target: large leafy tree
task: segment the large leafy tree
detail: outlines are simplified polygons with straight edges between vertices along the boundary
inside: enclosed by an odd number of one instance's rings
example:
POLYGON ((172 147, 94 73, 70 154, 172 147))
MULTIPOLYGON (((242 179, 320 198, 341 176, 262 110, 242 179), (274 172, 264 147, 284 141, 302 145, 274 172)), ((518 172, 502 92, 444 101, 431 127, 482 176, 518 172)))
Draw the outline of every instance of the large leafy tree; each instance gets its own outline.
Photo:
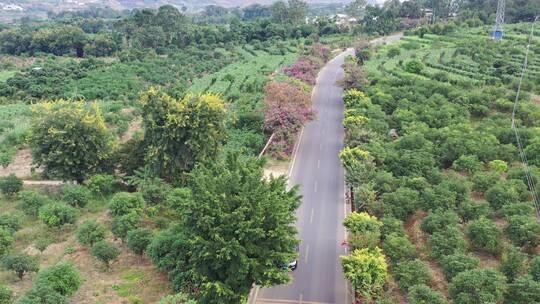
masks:
POLYGON ((379 248, 371 249, 365 248, 363 249, 356 249, 348 256, 342 256, 341 259, 345 277, 351 282, 355 291, 360 293, 367 298, 371 298, 380 292, 387 279, 387 264, 384 256, 379 248))
POLYGON ((240 303, 246 300, 253 283, 264 287, 288 282, 290 278, 283 266, 293 260, 297 254, 295 249, 298 244, 297 232, 294 226, 296 210, 301 200, 296 188, 286 190, 286 180, 282 178, 263 179, 261 163, 254 160, 243 160, 236 154, 227 154, 224 160, 216 161, 204 166, 197 166, 190 175, 189 182, 191 193, 175 204, 180 216, 180 220, 177 226, 157 237, 149 246, 148 254, 160 268, 168 270, 176 289, 192 293, 202 303, 240 303))
POLYGON ((191 170, 197 162, 215 158, 219 147, 225 136, 225 106, 219 96, 210 94, 196 95, 187 94, 182 100, 175 99, 155 87, 142 95, 141 100, 143 115, 143 124, 145 135, 145 142, 147 150, 146 159, 152 173, 168 180, 173 180, 183 173, 191 170))
POLYGON ((88 106, 83 103, 60 100, 55 102, 43 103, 36 110, 41 114, 32 126, 31 131, 30 143, 34 162, 43 168, 46 175, 67 180, 75 180, 80 183, 89 175, 106 170, 112 152, 113 140, 105 124, 100 110, 96 104, 88 106))

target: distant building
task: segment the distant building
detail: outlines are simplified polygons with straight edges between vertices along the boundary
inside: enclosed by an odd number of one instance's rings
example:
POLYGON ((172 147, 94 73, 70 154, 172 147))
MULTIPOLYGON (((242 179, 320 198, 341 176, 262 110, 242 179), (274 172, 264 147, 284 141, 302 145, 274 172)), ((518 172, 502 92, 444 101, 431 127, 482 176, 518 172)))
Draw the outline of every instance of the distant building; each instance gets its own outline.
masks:
POLYGON ((7 11, 24 11, 23 7, 20 6, 15 4, 7 4, 0 2, 0 10, 7 11))

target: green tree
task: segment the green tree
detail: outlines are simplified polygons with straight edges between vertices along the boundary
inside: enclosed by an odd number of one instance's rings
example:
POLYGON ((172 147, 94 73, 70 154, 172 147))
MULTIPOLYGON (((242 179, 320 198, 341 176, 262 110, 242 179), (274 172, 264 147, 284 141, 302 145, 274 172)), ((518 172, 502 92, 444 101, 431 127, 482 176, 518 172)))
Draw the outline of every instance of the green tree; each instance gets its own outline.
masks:
POLYGON ((450 226, 445 230, 435 232, 428 240, 428 244, 431 250, 430 255, 435 259, 439 260, 446 256, 457 253, 461 253, 465 251, 466 245, 467 245, 462 233, 458 228, 450 226))
POLYGON ((92 247, 95 243, 104 239, 106 235, 106 228, 95 220, 87 220, 82 224, 78 230, 76 235, 78 242, 85 245, 92 247))
POLYGON ((140 218, 141 220, 141 215, 135 212, 130 213, 126 214, 116 217, 113 222, 111 230, 115 238, 120 238, 123 242, 126 238, 128 233, 129 232, 135 229, 139 226, 140 218))
POLYGON ((367 3, 367 1, 365 0, 355 0, 347 5, 346 8, 346 12, 351 16, 355 16, 353 17, 359 18, 363 17, 367 3))
POLYGON ((146 228, 140 228, 133 230, 129 231, 127 235, 127 245, 131 250, 137 254, 142 255, 146 250, 148 246, 152 240, 153 234, 151 230, 146 228))
POLYGON ((376 217, 372 216, 365 212, 354 212, 345 217, 344 225, 349 233, 349 240, 350 244, 353 249, 360 248, 373 248, 380 242, 380 229, 382 224, 376 217))
POLYGON ((459 219, 457 215, 454 211, 442 210, 438 209, 423 219, 420 226, 421 230, 429 234, 433 234, 435 232, 443 230, 450 226, 455 226, 459 223, 459 219))
POLYGON ((16 194, 23 189, 23 182, 13 174, 11 174, 6 177, 4 177, 0 178, 0 192, 6 196, 10 197, 16 194))
POLYGON ((406 63, 405 69, 407 72, 416 74, 420 74, 424 67, 424 65, 418 60, 412 60, 406 63))
POLYGON ((22 225, 22 221, 21 217, 17 214, 10 213, 0 214, 0 228, 4 228, 9 230, 13 233, 21 229, 22 225))
POLYGON ((540 282, 535 281, 529 276, 521 276, 516 278, 514 282, 509 285, 507 291, 505 295, 505 304, 513 304, 536 303, 540 303, 540 282))
POLYGON ((34 281, 34 286, 38 285, 47 286, 58 293, 64 296, 71 296, 76 292, 82 283, 82 281, 79 273, 72 263, 65 262, 61 262, 57 264, 44 269, 38 272, 36 279, 34 281))
POLYGON ((422 284, 429 284, 431 278, 431 274, 427 266, 419 259, 408 261, 398 263, 394 268, 394 275, 401 289, 406 290, 415 285, 422 284))
POLYGON ((34 244, 34 247, 39 250, 41 254, 45 251, 52 242, 50 239, 42 237, 42 238, 37 239, 34 244))
POLYGON ((340 256, 345 277, 350 281, 355 291, 360 293, 365 297, 369 299, 378 294, 382 289, 387 280, 388 275, 387 270, 387 264, 384 256, 379 248, 371 249, 366 248, 362 249, 357 249, 347 256, 340 256))
POLYGON ((530 266, 530 273, 532 277, 535 281, 540 282, 540 255, 535 255, 531 261, 530 266))
POLYGON ((80 183, 89 175, 106 170, 113 149, 113 142, 100 110, 97 105, 88 106, 80 102, 71 102, 61 100, 54 102, 43 103, 36 109, 40 114, 31 128, 30 144, 34 162, 43 168, 45 175, 61 178, 65 180, 75 180, 80 183))
POLYGON ((186 294, 181 293, 177 293, 179 294, 165 296, 161 299, 160 300, 158 304, 197 304, 197 302, 189 298, 186 294))
POLYGON ((481 217, 480 219, 471 221, 468 225, 466 229, 466 234, 476 247, 489 253, 496 254, 500 249, 501 243, 502 231, 496 226, 494 222, 488 219, 481 217))
POLYGON ((519 202, 519 194, 517 191, 517 189, 507 182, 503 183, 499 183, 491 187, 485 192, 485 196, 491 207, 495 210, 497 210, 504 206, 504 205, 519 202))
POLYGON ((146 160, 152 173, 167 180, 177 179, 179 175, 192 169, 196 162, 215 159, 219 147, 225 136, 225 110, 224 103, 217 95, 207 94, 195 96, 188 93, 182 100, 176 100, 158 89, 152 88, 142 96, 140 102, 142 106, 143 118, 143 125, 147 150, 146 160))
POLYGON ((384 251, 393 263, 398 263, 404 261, 411 260, 415 259, 418 255, 416 249, 406 236, 402 235, 398 235, 393 233, 388 236, 384 242, 383 247, 384 251))
POLYGON ((118 258, 121 252, 115 245, 104 240, 101 240, 93 245, 91 249, 91 255, 99 260, 104 263, 107 268, 110 268, 110 263, 118 258))
POLYGON ((10 249, 14 242, 13 234, 10 230, 3 227, 0 227, 0 256, 6 253, 10 249))
POLYGON ((62 199, 70 205, 74 207, 85 207, 91 198, 91 193, 89 189, 84 186, 80 185, 73 185, 71 186, 65 186, 61 188, 62 195, 62 199))
POLYGON ((62 295, 53 288, 53 286, 42 283, 38 284, 33 283, 35 284, 24 294, 17 300, 16 304, 68 304, 69 302, 66 296, 62 295))
POLYGON ((116 217, 128 214, 133 213, 141 214, 144 206, 144 202, 140 194, 136 193, 120 192, 114 195, 111 199, 109 203, 109 211, 112 216, 116 217))
POLYGON ((475 256, 462 253, 455 254, 444 257, 441 263, 443 268, 443 273, 447 281, 451 282, 454 277, 458 274, 465 271, 480 268, 480 260, 475 256))
POLYGON ((540 225, 535 217, 529 216, 525 216, 517 215, 509 218, 508 223, 505 229, 505 233, 516 246, 527 246, 533 248, 537 246, 540 242, 540 225))
POLYGON ((13 299, 13 293, 10 288, 3 284, 0 284, 0 304, 11 304, 13 299))
POLYGON ((25 253, 10 253, 12 254, 7 254, 2 257, 2 264, 5 269, 15 272, 18 278, 22 280, 25 274, 32 272, 37 272, 39 269, 39 263, 36 258, 32 257, 25 253))
POLYGON ((37 216, 40 208, 41 207, 51 201, 50 199, 44 195, 40 193, 35 191, 27 190, 28 191, 23 191, 19 193, 19 208, 26 214, 32 216, 37 216))
POLYGON ((492 269, 474 269, 458 273, 449 285, 449 292, 455 304, 471 304, 498 303, 503 299, 503 295, 507 287, 504 276, 497 271, 492 269))
POLYGON ((423 285, 415 285, 409 288, 408 299, 410 304, 447 304, 448 302, 443 295, 436 291, 432 290, 427 286, 422 284, 423 285))
POLYGON ((64 203, 58 202, 53 202, 42 206, 39 210, 39 217, 47 226, 52 227, 57 227, 62 226, 66 224, 74 224, 77 220, 79 214, 78 210, 64 203))
POLYGON ((516 277, 521 274, 525 272, 525 268, 527 260, 527 255, 521 252, 520 249, 510 245, 508 245, 505 249, 502 255, 501 260, 499 267, 501 272, 506 276, 508 282, 513 282, 516 277))
POLYGON ((160 268, 168 270, 177 290, 189 290, 194 287, 199 288, 198 301, 205 303, 238 303, 246 300, 253 283, 264 287, 287 282, 291 279, 285 266, 297 257, 296 247, 298 243, 294 226, 295 212, 300 202, 297 187, 287 190, 285 178, 264 179, 260 162, 250 159, 242 159, 236 154, 227 154, 223 160, 216 160, 204 166, 199 166, 190 174, 189 183, 192 193, 192 199, 183 200, 177 209, 181 219, 176 226, 155 238, 149 247, 148 254, 160 268))

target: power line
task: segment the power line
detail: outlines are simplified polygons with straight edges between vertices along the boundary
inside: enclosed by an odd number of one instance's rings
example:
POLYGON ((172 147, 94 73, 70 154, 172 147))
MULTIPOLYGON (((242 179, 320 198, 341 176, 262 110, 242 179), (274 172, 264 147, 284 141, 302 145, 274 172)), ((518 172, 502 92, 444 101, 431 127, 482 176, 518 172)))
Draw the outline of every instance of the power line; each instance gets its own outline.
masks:
MULTIPOLYGON (((527 157, 524 151, 520 135, 519 136, 518 128, 515 123, 515 118, 516 112, 521 90, 522 82, 527 68, 529 51, 533 36, 535 24, 539 16, 536 16, 531 26, 531 30, 526 48, 525 56, 518 85, 516 96, 512 113, 512 128, 516 137, 519 153, 521 159, 524 166, 524 171, 528 186, 532 194, 537 216, 540 220, 540 199, 536 190, 535 183, 530 171, 527 157)), ((504 2, 504 0, 499 0, 499 2, 502 1, 504 2)))

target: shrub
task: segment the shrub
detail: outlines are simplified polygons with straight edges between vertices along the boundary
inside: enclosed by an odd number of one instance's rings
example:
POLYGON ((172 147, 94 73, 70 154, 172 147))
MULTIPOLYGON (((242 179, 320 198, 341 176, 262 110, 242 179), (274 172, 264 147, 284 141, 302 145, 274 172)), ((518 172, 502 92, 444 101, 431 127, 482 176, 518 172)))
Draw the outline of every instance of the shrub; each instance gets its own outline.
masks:
POLYGON ((88 181, 88 187, 93 193, 102 195, 104 196, 112 194, 116 180, 114 176, 105 174, 96 174, 91 177, 88 181))
POLYGON ((52 286, 43 284, 37 284, 33 283, 35 284, 21 297, 17 300, 16 304, 68 304, 69 302, 66 296, 63 295, 54 290, 52 286))
POLYGON ((475 174, 472 178, 473 186, 473 190, 476 191, 480 192, 484 192, 494 185, 500 181, 500 174, 499 174, 495 172, 480 172, 475 174))
POLYGON ((23 191, 18 195, 20 202, 19 207, 25 214, 33 216, 37 216, 40 207, 41 207, 50 201, 50 199, 42 194, 38 192, 34 191, 23 191))
POLYGON ((58 202, 54 202, 42 206, 39 210, 39 217, 47 226, 52 227, 58 227, 67 224, 75 224, 78 217, 78 210, 64 203, 58 202))
POLYGON ((4 228, 9 230, 13 233, 21 229, 22 223, 22 219, 18 215, 7 213, 0 215, 0 228, 4 228))
POLYGON ((535 281, 529 276, 519 276, 513 283, 508 286, 508 289, 505 295, 505 304, 513 304, 536 303, 540 303, 540 282, 535 281))
POLYGON ((507 219, 508 219, 513 216, 517 215, 524 216, 534 216, 535 214, 535 209, 532 204, 531 202, 522 202, 518 203, 514 203, 505 205, 499 210, 499 214, 503 216, 507 219))
POLYGON ((95 243, 104 239, 106 235, 106 228, 94 220, 88 220, 82 224, 77 233, 77 239, 80 243, 84 245, 91 246, 95 243))
POLYGON ((127 245, 131 250, 137 254, 142 255, 146 250, 146 249, 152 240, 153 235, 151 229, 142 228, 132 230, 127 233, 127 245))
POLYGON ((499 183, 489 188, 485 193, 486 199, 490 205, 494 210, 498 210, 506 204, 515 203, 519 202, 519 194, 515 188, 511 186, 508 182, 503 183, 499 183))
POLYGON ((16 194, 23 189, 23 182, 13 174, 11 174, 6 177, 0 178, 0 192, 6 196, 10 197, 16 194))
POLYGON ((91 251, 91 255, 103 262, 108 269, 110 266, 110 262, 116 260, 120 254, 120 250, 113 244, 106 241, 102 240, 93 245, 91 251))
POLYGON ((533 248, 537 246, 540 242, 540 225, 535 217, 527 216, 523 216, 517 215, 509 218, 508 223, 505 229, 505 233, 516 246, 527 246, 533 248))
POLYGON ((530 266, 530 274, 534 280, 540 282, 540 257, 539 255, 535 255, 531 261, 530 266))
POLYGON ((400 49, 396 47, 392 47, 390 48, 389 48, 387 53, 387 57, 390 58, 396 57, 400 55, 400 49))
POLYGON ((505 249, 502 255, 500 265, 500 270, 506 277, 509 282, 513 282, 516 277, 521 274, 525 271, 525 267, 527 260, 527 255, 521 252, 520 249, 510 245, 508 245, 505 249))
POLYGON ((7 252, 10 249, 14 242, 13 236, 11 231, 5 228, 1 227, 0 228, 0 256, 7 252))
POLYGON ((50 239, 46 238, 40 238, 35 241, 34 247, 40 251, 40 253, 43 253, 46 249, 52 242, 50 239))
POLYGON ((182 293, 177 293, 179 294, 165 296, 160 300, 158 304, 196 304, 198 303, 194 300, 190 299, 187 295, 182 293))
POLYGON ((6 285, 2 284, 0 284, 0 304, 11 304, 13 299, 13 293, 6 285))
POLYGON ((142 213, 144 203, 140 195, 135 193, 120 192, 115 194, 111 199, 109 205, 109 212, 114 216, 120 216, 135 212, 136 213, 142 213))
POLYGON ((506 289, 506 284, 504 276, 497 271, 492 269, 474 269, 458 273, 449 285, 449 293, 455 304, 498 303, 503 299, 503 294, 506 289))
POLYGON ((489 162, 489 168, 494 171, 499 173, 500 174, 505 172, 508 170, 508 166, 506 162, 502 160, 494 160, 489 162))
POLYGON ((112 232, 115 237, 124 240, 126 237, 128 232, 137 228, 140 220, 140 215, 134 212, 117 217, 114 221, 112 227, 112 232))
POLYGON ((2 257, 2 264, 5 269, 15 272, 18 278, 22 280, 23 276, 27 273, 32 272, 37 272, 39 269, 39 264, 36 258, 32 257, 25 253, 10 253, 12 254, 7 254, 2 257))
POLYGON ((405 71, 410 72, 408 73, 420 74, 424 67, 424 65, 418 60, 412 60, 408 62, 407 62, 405 66, 405 71))
POLYGON ((345 278, 346 277, 351 283, 354 290, 360 293, 365 297, 370 298, 380 292, 386 282, 388 274, 387 271, 387 265, 384 256, 379 248, 371 249, 365 248, 363 249, 355 249, 349 256, 340 256, 345 278))
POLYGON ((443 230, 450 226, 456 226, 459 222, 458 216, 455 212, 451 211, 440 210, 436 210, 436 211, 432 213, 423 219, 420 226, 421 230, 429 234, 432 234, 437 231, 443 230))
POLYGON ((414 246, 409 240, 406 236, 397 235, 393 233, 387 237, 383 245, 384 251, 393 263, 398 263, 403 261, 415 259, 418 255, 414 246))
POLYGON ((453 162, 452 166, 455 170, 467 172, 467 173, 472 174, 478 171, 482 168, 482 163, 477 159, 479 158, 475 155, 463 155, 453 162))
POLYGON ((415 212, 418 206, 419 199, 419 195, 418 191, 413 190, 409 188, 404 187, 400 187, 394 192, 386 193, 381 196, 382 201, 390 206, 392 214, 398 219, 405 220, 411 215, 415 212))
POLYGON ((61 191, 63 195, 62 199, 70 205, 74 207, 85 207, 91 198, 91 192, 85 187, 81 185, 73 185, 69 186, 64 186, 61 191))
POLYGON ((368 214, 364 212, 353 212, 347 216, 344 222, 344 225, 350 233, 349 236, 351 246, 355 249, 358 248, 371 248, 375 247, 378 243, 380 238, 380 228, 382 224, 377 218, 368 214))
POLYGON ((51 288, 58 293, 64 296, 70 296, 74 294, 78 289, 82 283, 81 278, 78 272, 74 266, 70 263, 65 262, 61 262, 55 265, 44 269, 39 272, 34 282, 34 286, 38 285, 47 286, 51 288))
POLYGON ((169 185, 161 179, 155 178, 153 179, 145 180, 139 185, 138 190, 142 195, 143 198, 146 203, 152 205, 156 205, 164 202, 171 189, 169 185))
POLYGON ((428 286, 422 284, 420 285, 415 285, 409 288, 408 296, 409 304, 446 304, 448 303, 444 296, 438 292, 430 289, 428 286))
POLYGON ((454 227, 449 227, 445 230, 437 231, 429 238, 428 243, 431 250, 430 256, 440 261, 443 257, 457 253, 461 253, 465 251, 466 246, 466 242, 461 232, 458 228, 454 227))
POLYGON ((457 253, 443 258, 441 263, 442 265, 444 275, 447 281, 449 282, 458 274, 465 271, 480 268, 480 260, 475 256, 462 253, 457 253))
POLYGON ((402 221, 390 216, 386 216, 381 219, 382 224, 383 224, 381 228, 381 236, 383 239, 387 238, 390 234, 394 234, 398 235, 403 236, 405 235, 405 231, 403 227, 403 223, 402 221))
POLYGON ((476 220, 482 217, 488 218, 492 216, 492 211, 490 206, 486 203, 475 202, 470 200, 466 200, 458 211, 459 214, 464 221, 476 220))
POLYGON ((490 220, 483 217, 481 218, 470 222, 466 229, 466 234, 472 242, 476 248, 483 250, 489 253, 494 254, 500 250, 502 233, 498 227, 490 220))
POLYGON ((422 284, 429 284, 431 278, 431 274, 428 268, 422 261, 416 259, 411 261, 400 262, 394 269, 394 275, 399 285, 403 290, 407 290, 411 287, 415 285, 422 284))

